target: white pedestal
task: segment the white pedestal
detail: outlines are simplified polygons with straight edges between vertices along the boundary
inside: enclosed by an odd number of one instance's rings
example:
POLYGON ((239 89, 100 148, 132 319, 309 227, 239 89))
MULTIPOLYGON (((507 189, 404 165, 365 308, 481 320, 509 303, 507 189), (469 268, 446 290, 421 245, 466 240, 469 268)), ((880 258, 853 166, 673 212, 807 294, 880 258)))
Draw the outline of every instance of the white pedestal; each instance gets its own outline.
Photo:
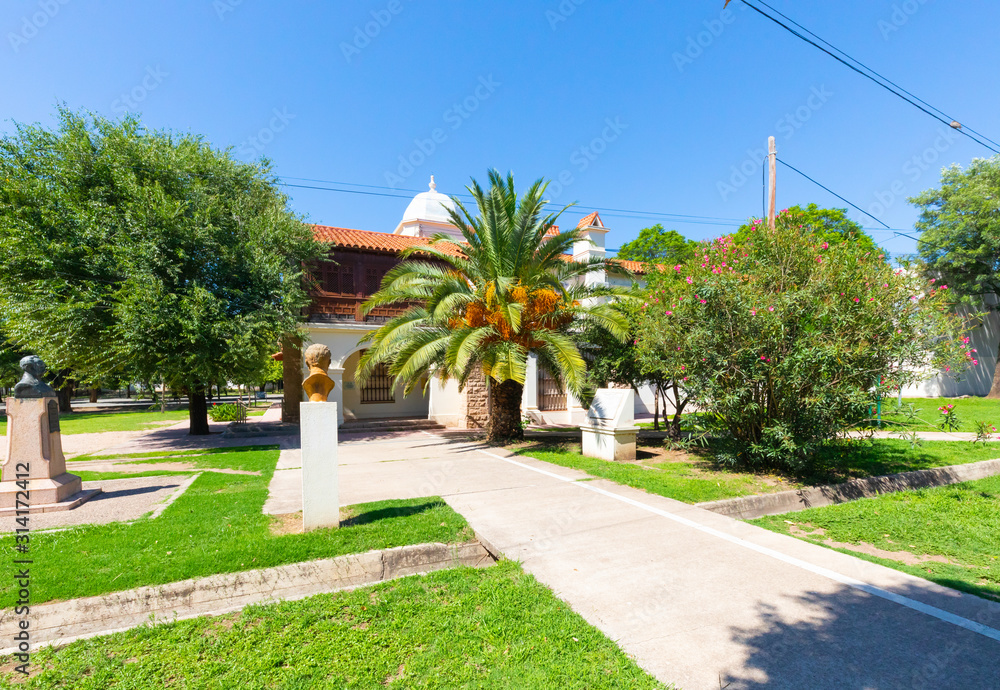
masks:
POLYGON ((304 532, 319 528, 339 528, 338 448, 338 404, 330 402, 303 402, 300 407, 303 513, 304 532))
POLYGON ((638 427, 613 428, 594 425, 585 425, 581 427, 582 437, 582 455, 618 462, 634 461, 636 457, 636 447, 638 427))

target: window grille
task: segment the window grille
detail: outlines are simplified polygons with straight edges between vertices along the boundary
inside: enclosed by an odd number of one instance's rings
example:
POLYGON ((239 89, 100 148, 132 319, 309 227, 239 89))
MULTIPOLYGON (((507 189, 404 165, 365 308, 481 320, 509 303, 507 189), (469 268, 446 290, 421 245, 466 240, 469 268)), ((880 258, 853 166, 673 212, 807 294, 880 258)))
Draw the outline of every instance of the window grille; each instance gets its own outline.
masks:
POLYGON ((394 403, 394 385, 386 364, 379 364, 375 368, 366 385, 360 390, 361 398, 361 403, 394 403))

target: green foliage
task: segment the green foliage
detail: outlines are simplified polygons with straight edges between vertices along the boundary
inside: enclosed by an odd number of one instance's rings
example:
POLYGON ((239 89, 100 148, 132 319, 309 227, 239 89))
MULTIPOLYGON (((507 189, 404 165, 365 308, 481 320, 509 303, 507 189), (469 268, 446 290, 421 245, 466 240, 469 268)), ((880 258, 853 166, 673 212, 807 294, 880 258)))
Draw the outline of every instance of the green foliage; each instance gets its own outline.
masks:
POLYGON ((280 362, 268 357, 258 380, 259 384, 262 388, 269 383, 277 384, 282 382, 283 378, 283 369, 282 362, 280 362))
POLYGON ((208 413, 213 422, 223 422, 244 421, 246 418, 246 407, 237 403, 224 403, 222 404, 214 404, 209 408, 208 413))
POLYGON ((379 363, 388 364, 390 374, 405 384, 406 393, 427 381, 432 371, 463 386, 472 377, 489 376, 495 383, 490 429, 491 440, 521 436, 519 411, 529 352, 536 355, 539 363, 577 393, 586 386, 586 364, 578 346, 581 325, 590 321, 624 340, 628 328, 620 314, 605 303, 589 304, 588 298, 613 292, 585 286, 584 276, 596 268, 610 267, 604 259, 584 262, 566 261, 563 256, 581 236, 577 229, 546 237, 559 214, 544 215, 546 183, 539 179, 520 197, 515 191, 513 176, 489 171, 490 188, 486 191, 475 181, 467 188, 476 201, 478 214, 469 211, 456 197, 451 219, 466 240, 463 244, 446 235, 437 235, 429 246, 415 247, 403 253, 405 261, 386 274, 379 291, 363 305, 366 311, 382 304, 414 303, 403 315, 394 318, 368 337, 371 344, 360 361, 356 379, 363 385, 379 363))
POLYGON ((803 227, 794 213, 782 214, 775 229, 755 223, 739 242, 728 236, 703 245, 694 261, 649 274, 649 291, 639 325, 640 350, 658 361, 658 369, 683 381, 700 409, 709 414, 720 459, 738 465, 808 469, 821 445, 868 415, 866 410, 879 395, 917 380, 926 367, 953 369, 957 376, 971 362, 962 339, 967 325, 951 312, 948 290, 930 287, 920 276, 893 268, 859 242, 830 243, 803 227))
POLYGON ((213 380, 255 380, 279 336, 296 329, 308 297, 302 283, 302 264, 322 252, 307 228, 291 214, 267 162, 242 164, 193 135, 145 130, 135 118, 114 121, 59 110, 57 130, 19 124, 15 133, 0 140, 0 327, 12 342, 43 357, 52 370, 71 369, 79 380, 165 380, 172 388, 194 390, 213 380))
POLYGON ((977 159, 965 170, 956 165, 943 170, 940 189, 929 190, 909 200, 920 209, 921 214, 916 226, 922 233, 919 251, 929 277, 935 277, 959 292, 967 302, 976 306, 983 305, 982 296, 1000 294, 1000 211, 997 200, 1000 195, 1000 156, 989 159, 977 159))
MULTIPOLYGON (((847 241, 854 243, 864 252, 868 252, 872 255, 882 255, 888 260, 889 254, 875 243, 873 239, 865 232, 862 226, 848 217, 846 209, 832 209, 820 208, 816 203, 810 203, 806 208, 796 205, 781 212, 787 218, 787 222, 799 224, 808 229, 823 242, 834 245, 847 241)), ((755 228, 752 223, 746 223, 732 236, 738 244, 750 239, 755 228)))
POLYGON ((1000 440, 1000 436, 997 436, 997 428, 991 423, 983 421, 975 421, 976 431, 976 437, 973 441, 973 444, 981 444, 985 446, 987 443, 995 439, 1000 440))
POLYGON ((618 259, 653 263, 660 262, 673 264, 687 261, 693 256, 697 243, 686 238, 675 230, 666 231, 660 223, 653 226, 642 229, 637 238, 623 244, 616 255, 618 259))
POLYGON ((948 404, 938 407, 939 416, 938 427, 947 432, 954 432, 959 430, 962 425, 957 410, 953 404, 948 404))

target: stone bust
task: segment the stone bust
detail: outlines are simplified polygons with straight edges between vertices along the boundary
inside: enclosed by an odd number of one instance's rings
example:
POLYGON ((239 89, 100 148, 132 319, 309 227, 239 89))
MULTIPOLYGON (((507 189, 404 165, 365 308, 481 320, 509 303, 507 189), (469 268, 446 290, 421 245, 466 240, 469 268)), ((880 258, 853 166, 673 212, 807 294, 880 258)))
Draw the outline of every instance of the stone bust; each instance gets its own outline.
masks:
POLYGON ((30 355, 21 359, 19 363, 24 373, 21 379, 14 387, 14 398, 31 398, 56 397, 55 390, 41 378, 47 370, 45 363, 37 355, 30 355))
POLYGON ((314 343, 307 348, 304 354, 304 359, 309 371, 309 375, 303 382, 303 388, 311 402, 326 402, 329 395, 335 386, 334 381, 329 377, 328 372, 332 359, 331 351, 327 346, 319 343, 314 343))

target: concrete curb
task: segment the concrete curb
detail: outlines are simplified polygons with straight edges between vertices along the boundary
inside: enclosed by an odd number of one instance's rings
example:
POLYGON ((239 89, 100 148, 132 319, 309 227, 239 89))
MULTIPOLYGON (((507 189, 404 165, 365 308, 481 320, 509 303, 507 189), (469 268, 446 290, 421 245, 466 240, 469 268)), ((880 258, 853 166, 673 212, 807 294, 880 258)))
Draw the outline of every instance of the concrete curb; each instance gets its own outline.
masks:
POLYGON ((781 514, 852 501, 905 490, 943 486, 980 479, 1000 474, 1000 459, 921 470, 884 476, 851 480, 842 484, 716 501, 696 504, 700 508, 741 520, 747 520, 769 515, 781 514))
MULTIPOLYGON (((76 640, 110 634, 139 626, 233 612, 252 604, 302 599, 313 595, 357 588, 401 577, 460 566, 485 567, 495 562, 489 550, 477 541, 464 544, 427 543, 298 563, 264 569, 217 575, 154 586, 149 586, 98 596, 31 606, 29 617, 32 649, 52 645, 64 645, 76 640)), ((0 628, 15 630, 21 618, 9 608, 0 611, 0 628)), ((18 649, 12 647, 0 649, 0 655, 12 654, 18 649)))

